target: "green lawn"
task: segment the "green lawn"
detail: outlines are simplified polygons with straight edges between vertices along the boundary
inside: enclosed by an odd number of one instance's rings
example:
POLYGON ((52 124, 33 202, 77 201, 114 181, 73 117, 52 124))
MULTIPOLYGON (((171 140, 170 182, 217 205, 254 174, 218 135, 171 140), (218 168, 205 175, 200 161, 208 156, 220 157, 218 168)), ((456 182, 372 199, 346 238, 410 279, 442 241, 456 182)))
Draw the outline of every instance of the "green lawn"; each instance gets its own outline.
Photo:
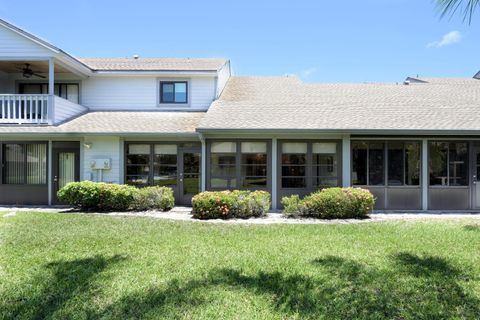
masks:
POLYGON ((0 318, 56 318, 60 319, 107 318, 123 319, 128 318, 278 319, 282 318, 343 319, 347 318, 396 319, 440 319, 445 318, 480 319, 480 222, 472 220, 454 221, 368 223, 349 225, 233 225, 162 221, 148 218, 88 216, 74 214, 20 213, 13 217, 3 218, 0 212, 0 318))

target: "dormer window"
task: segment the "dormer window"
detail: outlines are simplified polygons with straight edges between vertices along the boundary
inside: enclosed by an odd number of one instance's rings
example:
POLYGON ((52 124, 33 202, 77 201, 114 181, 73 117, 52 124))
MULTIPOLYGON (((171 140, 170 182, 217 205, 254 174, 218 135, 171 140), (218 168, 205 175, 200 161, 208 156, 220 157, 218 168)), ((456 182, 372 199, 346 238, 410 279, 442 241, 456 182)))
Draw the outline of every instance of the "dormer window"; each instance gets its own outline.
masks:
POLYGON ((188 104, 188 85, 187 81, 160 81, 160 104, 188 104))

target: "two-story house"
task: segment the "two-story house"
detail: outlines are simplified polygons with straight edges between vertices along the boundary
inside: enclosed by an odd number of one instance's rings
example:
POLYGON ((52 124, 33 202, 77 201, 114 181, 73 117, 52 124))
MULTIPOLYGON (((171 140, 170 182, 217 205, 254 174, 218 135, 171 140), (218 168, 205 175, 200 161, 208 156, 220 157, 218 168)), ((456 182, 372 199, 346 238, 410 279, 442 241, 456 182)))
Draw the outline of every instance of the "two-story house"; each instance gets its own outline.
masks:
POLYGON ((318 189, 333 186, 358 186, 370 189, 377 198, 376 209, 399 210, 474 210, 480 208, 480 190, 476 183, 480 165, 480 82, 477 78, 451 79, 409 78, 402 84, 307 84, 294 77, 233 77, 227 59, 188 59, 131 57, 127 58, 77 58, 27 32, 0 20, 0 156, 2 167, 0 174, 0 204, 57 204, 56 191, 70 181, 88 180, 137 185, 163 185, 173 187, 177 204, 189 204, 192 196, 202 190, 261 189, 271 192, 273 209, 279 208, 282 196, 293 194, 303 195, 318 189))

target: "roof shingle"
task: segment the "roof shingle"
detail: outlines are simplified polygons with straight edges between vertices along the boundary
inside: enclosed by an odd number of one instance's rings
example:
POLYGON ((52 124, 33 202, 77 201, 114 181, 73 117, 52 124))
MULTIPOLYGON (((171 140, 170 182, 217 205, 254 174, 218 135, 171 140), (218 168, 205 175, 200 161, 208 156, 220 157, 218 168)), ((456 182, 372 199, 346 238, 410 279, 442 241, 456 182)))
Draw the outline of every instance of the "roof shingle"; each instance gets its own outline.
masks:
POLYGON ((213 103, 204 119, 199 123, 199 131, 218 130, 324 130, 329 131, 382 130, 480 130, 480 81, 473 79, 423 79, 429 83, 410 85, 380 84, 306 84, 293 77, 231 77, 221 97, 213 103))
POLYGON ((195 134, 195 129, 206 112, 167 112, 145 111, 121 111, 99 112, 90 112, 80 116, 68 122, 55 126, 22 126, 10 125, 0 126, 0 133, 31 133, 48 134, 52 133, 57 134, 67 133, 72 134, 179 134, 195 134))
POLYGON ((137 59, 133 58, 79 58, 77 59, 94 70, 99 71, 217 71, 223 67, 227 63, 228 59, 217 59, 197 58, 193 59, 187 58, 140 58, 137 59))

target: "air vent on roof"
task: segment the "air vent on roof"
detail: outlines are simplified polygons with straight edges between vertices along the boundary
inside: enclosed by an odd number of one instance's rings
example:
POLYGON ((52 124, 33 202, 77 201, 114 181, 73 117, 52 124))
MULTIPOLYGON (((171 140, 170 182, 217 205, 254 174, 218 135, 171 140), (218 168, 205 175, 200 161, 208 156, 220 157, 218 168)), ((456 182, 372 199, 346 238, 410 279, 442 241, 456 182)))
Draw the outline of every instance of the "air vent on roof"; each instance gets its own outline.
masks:
POLYGON ((134 60, 139 59, 139 55, 135 54, 134 56, 133 54, 133 59, 136 59, 134 60))

